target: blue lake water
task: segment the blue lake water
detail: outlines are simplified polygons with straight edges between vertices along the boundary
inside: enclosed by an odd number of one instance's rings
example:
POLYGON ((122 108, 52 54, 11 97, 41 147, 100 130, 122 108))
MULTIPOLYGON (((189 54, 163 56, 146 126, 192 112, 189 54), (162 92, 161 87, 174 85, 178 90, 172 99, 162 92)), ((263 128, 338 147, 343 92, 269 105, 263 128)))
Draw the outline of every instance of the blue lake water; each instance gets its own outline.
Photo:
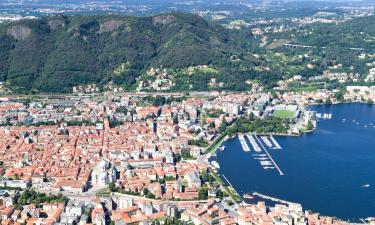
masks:
POLYGON ((319 120, 317 128, 313 133, 305 134, 299 137, 274 137, 282 147, 282 150, 271 149, 267 150, 285 175, 281 177, 276 169, 263 169, 258 160, 254 159, 254 151, 252 147, 249 153, 243 151, 238 138, 229 139, 224 143, 226 146, 225 151, 218 151, 217 160, 221 166, 220 170, 240 194, 252 192, 257 192, 293 202, 301 203, 304 208, 319 212, 324 215, 335 216, 343 219, 354 220, 371 216, 375 216, 375 106, 353 103, 328 106, 315 106, 311 108, 321 113, 332 113, 332 120, 319 120), (371 185, 368 187, 362 187, 367 184, 371 185))

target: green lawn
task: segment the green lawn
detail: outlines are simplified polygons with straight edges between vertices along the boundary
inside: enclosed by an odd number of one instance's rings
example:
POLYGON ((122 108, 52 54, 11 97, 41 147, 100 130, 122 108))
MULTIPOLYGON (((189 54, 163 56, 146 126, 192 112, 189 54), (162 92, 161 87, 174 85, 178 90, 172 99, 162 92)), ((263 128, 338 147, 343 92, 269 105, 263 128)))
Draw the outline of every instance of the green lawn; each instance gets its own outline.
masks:
POLYGON ((319 88, 317 86, 313 86, 309 85, 311 86, 306 86, 291 88, 290 91, 301 92, 310 92, 317 91, 319 88))
POLYGON ((217 71, 216 69, 212 67, 206 66, 198 67, 200 66, 196 66, 194 67, 188 67, 186 70, 185 68, 185 72, 193 74, 214 74, 218 73, 218 69, 217 71))
POLYGON ((285 118, 289 119, 294 118, 294 112, 289 110, 285 110, 283 109, 281 110, 276 110, 273 114, 273 116, 280 118, 285 118))

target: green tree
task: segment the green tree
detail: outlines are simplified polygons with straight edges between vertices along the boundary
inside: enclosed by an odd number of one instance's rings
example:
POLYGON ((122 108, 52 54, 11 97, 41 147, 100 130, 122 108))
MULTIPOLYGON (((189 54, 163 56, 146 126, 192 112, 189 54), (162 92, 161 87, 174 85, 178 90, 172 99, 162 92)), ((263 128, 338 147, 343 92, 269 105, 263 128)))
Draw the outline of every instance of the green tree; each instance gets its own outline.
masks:
POLYGON ((314 129, 314 126, 311 120, 309 120, 307 124, 306 129, 309 130, 309 131, 314 129))

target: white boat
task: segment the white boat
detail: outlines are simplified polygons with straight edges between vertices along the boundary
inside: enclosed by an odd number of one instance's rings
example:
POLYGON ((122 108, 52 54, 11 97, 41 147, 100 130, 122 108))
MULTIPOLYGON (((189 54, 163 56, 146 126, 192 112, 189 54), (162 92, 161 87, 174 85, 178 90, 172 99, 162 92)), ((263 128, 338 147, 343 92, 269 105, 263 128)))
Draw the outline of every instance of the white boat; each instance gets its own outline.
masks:
POLYGON ((255 152, 261 152, 261 149, 255 140, 253 135, 247 135, 248 139, 249 139, 250 143, 252 146, 255 152))
POLYGON ((260 161, 260 164, 263 166, 271 166, 274 164, 270 161, 260 161))
POLYGON ((254 197, 250 194, 245 194, 244 193, 243 198, 248 199, 253 199, 254 197))
POLYGON ((276 140, 271 134, 270 137, 270 138, 274 145, 275 146, 274 149, 282 149, 278 142, 276 140))
POLYGON ((263 141, 267 146, 269 148, 273 147, 272 143, 270 141, 267 136, 261 136, 261 138, 263 141))
POLYGON ((248 152, 250 151, 250 149, 243 135, 241 134, 239 134, 238 137, 243 150, 243 151, 248 152))
POLYGON ((253 154, 253 156, 258 156, 256 157, 260 156, 258 157, 264 157, 268 155, 265 154, 253 154))
POLYGON ((361 186, 363 188, 369 188, 370 186, 370 184, 366 184, 361 186))
POLYGON ((265 161, 263 160, 268 160, 268 158, 266 157, 256 157, 258 158, 253 158, 255 159, 265 161))
POLYGON ((266 169, 275 169, 275 167, 271 166, 266 166, 262 168, 266 169))
POLYGON ((220 169, 220 165, 217 163, 219 162, 213 161, 211 163, 215 168, 220 169))
POLYGON ((225 150, 225 146, 223 146, 219 148, 222 152, 223 151, 225 150))

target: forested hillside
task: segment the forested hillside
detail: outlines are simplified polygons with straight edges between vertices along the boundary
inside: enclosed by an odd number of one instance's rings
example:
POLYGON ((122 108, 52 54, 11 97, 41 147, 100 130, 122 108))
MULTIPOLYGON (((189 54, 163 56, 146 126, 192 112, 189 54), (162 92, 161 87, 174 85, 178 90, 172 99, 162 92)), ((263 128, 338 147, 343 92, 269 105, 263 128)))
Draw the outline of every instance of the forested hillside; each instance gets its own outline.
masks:
POLYGON ((129 90, 134 90, 140 81, 156 80, 145 73, 151 69, 163 67, 173 72, 170 79, 173 85, 168 91, 248 90, 250 85, 245 81, 260 82, 268 87, 274 86, 278 80, 298 74, 306 77, 320 74, 332 64, 341 63, 345 67, 364 75, 367 71, 364 61, 354 60, 362 50, 369 53, 375 51, 375 16, 360 18, 337 24, 323 24, 315 23, 291 31, 267 34, 269 44, 264 49, 258 46, 259 41, 251 34, 250 29, 229 30, 220 25, 206 20, 196 15, 180 13, 173 13, 146 17, 135 17, 112 15, 85 16, 81 15, 44 17, 36 20, 23 20, 11 23, 0 24, 0 79, 15 92, 70 92, 75 85, 92 83, 105 84, 112 82, 129 90), (267 48, 279 40, 283 40, 289 43, 315 46, 308 49, 296 49, 285 52, 282 46, 278 49, 267 48), (307 53, 313 57, 313 61, 290 61, 295 56, 307 53), (275 52, 284 55, 288 60, 270 56, 275 52), (208 69, 195 69, 190 67, 205 65, 208 69), (308 68, 306 64, 312 64, 314 68, 308 68), (210 85, 213 78, 216 83, 210 85))
MULTIPOLYGON (((244 73, 255 61, 246 57, 246 52, 252 48, 252 37, 250 33, 233 32, 217 24, 207 21, 196 15, 175 13, 150 17, 100 16, 58 16, 42 18, 37 20, 24 20, 0 26, 0 80, 5 82, 11 89, 20 91, 69 92, 74 85, 94 82, 104 84, 111 81, 129 88, 135 83, 138 76, 150 67, 163 67, 179 68, 198 65, 213 65, 220 70, 221 80, 228 80, 228 89, 249 77, 256 77, 256 73, 244 73), (238 59, 243 58, 240 63, 232 57, 238 59)), ((244 86, 235 88, 244 90, 244 86)))
POLYGON ((351 48, 361 48, 369 50, 375 50, 375 16, 366 17, 358 18, 342 23, 338 24, 320 24, 318 23, 310 25, 304 29, 311 31, 307 33, 305 32, 295 32, 296 36, 295 40, 299 43, 321 47, 328 47, 351 48))

